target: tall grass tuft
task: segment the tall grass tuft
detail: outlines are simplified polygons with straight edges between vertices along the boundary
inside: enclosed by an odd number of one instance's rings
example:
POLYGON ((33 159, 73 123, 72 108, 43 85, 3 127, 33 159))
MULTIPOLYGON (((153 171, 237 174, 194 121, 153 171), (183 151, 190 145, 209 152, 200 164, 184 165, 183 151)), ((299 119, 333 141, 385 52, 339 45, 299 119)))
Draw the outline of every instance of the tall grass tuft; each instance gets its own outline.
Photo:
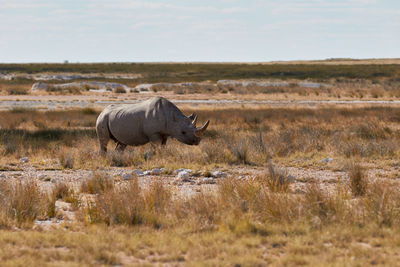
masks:
POLYGON ((135 179, 126 184, 111 188, 100 193, 96 197, 94 203, 90 203, 87 208, 87 216, 90 223, 104 223, 108 225, 122 224, 129 225, 137 225, 144 224, 159 228, 163 226, 165 214, 171 202, 171 194, 161 183, 156 181, 152 183, 146 188, 144 189, 139 186, 137 179, 135 179))
POLYGON ((390 227, 394 225, 398 225, 400 222, 400 191, 397 185, 386 181, 379 181, 379 180, 370 184, 367 189, 363 203, 366 220, 370 220, 374 222, 380 226, 386 226, 390 227))
POLYGON ((363 169, 360 165, 356 163, 352 163, 349 168, 348 172, 350 183, 350 188, 352 193, 354 197, 360 196, 364 196, 366 192, 367 188, 367 179, 365 176, 364 170, 363 169))
POLYGON ((232 145, 232 151, 237 163, 242 164, 249 164, 251 163, 249 157, 249 148, 247 142, 243 140, 238 140, 240 141, 236 142, 232 145))
POLYGON ((268 163, 268 171, 265 175, 263 181, 272 192, 288 192, 289 190, 289 184, 293 182, 294 178, 288 174, 285 170, 274 167, 272 163, 268 163))
POLYGON ((81 185, 80 191, 84 193, 95 194, 96 194, 108 191, 114 188, 114 182, 112 178, 105 173, 104 173, 97 171, 92 174, 92 176, 85 180, 81 185))
POLYGON ((69 169, 73 169, 75 164, 75 156, 72 154, 73 153, 64 149, 59 151, 59 155, 58 156, 60 165, 64 168, 69 169))
POLYGON ((38 184, 32 180, 10 182, 3 179, 0 183, 0 203, 1 207, 0 212, 0 226, 4 227, 8 227, 15 224, 18 226, 23 226, 32 224, 35 219, 43 219, 48 217, 54 215, 54 210, 55 200, 52 196, 40 191, 38 184))

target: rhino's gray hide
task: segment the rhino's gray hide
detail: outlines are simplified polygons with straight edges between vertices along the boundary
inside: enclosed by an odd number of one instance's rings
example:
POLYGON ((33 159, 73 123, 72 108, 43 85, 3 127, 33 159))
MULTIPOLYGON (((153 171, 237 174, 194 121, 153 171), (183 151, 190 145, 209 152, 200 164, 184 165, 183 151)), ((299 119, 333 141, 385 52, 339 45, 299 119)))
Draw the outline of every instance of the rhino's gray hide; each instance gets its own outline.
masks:
POLYGON ((100 150, 104 153, 107 149, 107 144, 110 139, 114 140, 117 144, 117 148, 123 150, 127 145, 136 146, 145 144, 149 142, 160 142, 164 145, 169 136, 173 137, 182 142, 189 145, 198 145, 202 135, 209 123, 208 121, 200 128, 196 128, 197 115, 193 114, 187 118, 175 105, 166 99, 161 97, 156 97, 137 104, 117 105, 111 105, 105 108, 98 118, 96 124, 96 129, 100 145, 100 150))

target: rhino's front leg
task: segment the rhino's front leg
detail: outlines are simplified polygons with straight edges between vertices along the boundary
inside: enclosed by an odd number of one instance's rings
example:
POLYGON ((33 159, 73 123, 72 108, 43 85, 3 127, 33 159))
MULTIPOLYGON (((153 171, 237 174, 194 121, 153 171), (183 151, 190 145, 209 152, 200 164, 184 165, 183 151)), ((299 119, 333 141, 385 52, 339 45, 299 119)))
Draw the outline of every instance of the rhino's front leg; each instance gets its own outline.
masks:
POLYGON ((162 138, 161 134, 157 133, 155 134, 154 134, 149 137, 149 141, 151 142, 152 146, 158 144, 158 143, 162 143, 162 138))
POLYGON ((162 138, 161 141, 161 145, 164 146, 165 146, 168 138, 168 136, 164 135, 162 135, 161 138, 162 138))
POLYGON ((161 146, 164 146, 166 143, 168 137, 159 133, 155 133, 157 134, 154 134, 149 138, 151 146, 151 150, 155 153, 159 154, 160 150, 160 148, 159 144, 161 144, 161 146))

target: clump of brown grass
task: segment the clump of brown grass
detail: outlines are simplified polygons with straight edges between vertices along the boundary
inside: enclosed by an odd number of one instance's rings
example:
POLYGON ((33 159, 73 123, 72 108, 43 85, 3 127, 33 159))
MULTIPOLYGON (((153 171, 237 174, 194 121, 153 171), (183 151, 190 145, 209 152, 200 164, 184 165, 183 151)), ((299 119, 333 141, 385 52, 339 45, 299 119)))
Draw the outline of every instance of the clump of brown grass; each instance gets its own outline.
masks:
POLYGON ((263 181, 269 189, 273 192, 288 192, 290 183, 293 182, 294 178, 288 174, 285 170, 274 167, 272 163, 268 163, 268 171, 265 175, 263 181))
POLYGON ((365 197, 362 202, 364 210, 365 219, 373 221, 380 226, 386 226, 391 227, 396 224, 400 223, 400 191, 398 188, 398 186, 388 181, 381 181, 377 180, 369 185, 366 190, 365 197))
POLYGON ((249 164, 251 163, 249 157, 249 146, 246 140, 240 140, 238 141, 233 143, 231 147, 233 155, 235 156, 235 159, 236 163, 243 164, 249 164))
POLYGON ((60 199, 66 202, 71 203, 74 208, 78 208, 80 202, 78 194, 77 194, 71 186, 69 186, 64 182, 58 182, 53 189, 53 195, 56 200, 60 199))
POLYGON ((101 222, 110 225, 119 224, 132 225, 145 224, 153 226, 157 228, 161 227, 163 224, 165 214, 171 202, 171 196, 170 191, 165 188, 161 182, 156 181, 150 184, 146 189, 141 189, 136 178, 125 185, 111 188, 100 193, 96 197, 94 203, 89 204, 87 210, 87 216, 90 223, 97 223, 101 222))
POLYGON ((105 173, 97 171, 92 174, 92 176, 85 180, 81 185, 80 191, 84 193, 95 194, 108 191, 114 188, 114 182, 112 178, 105 173))
POLYGON ((127 91, 122 87, 118 87, 114 89, 114 93, 123 94, 121 93, 126 93, 127 91))
POLYGON ((40 191, 38 184, 32 180, 20 181, 8 181, 2 180, 0 183, 0 203, 1 207, 0 214, 0 226, 8 227, 14 224, 22 226, 31 224, 35 219, 40 218, 42 219, 50 217, 54 215, 54 211, 55 199, 49 195, 40 191))
POLYGON ((349 167, 348 173, 350 182, 350 189, 354 197, 366 195, 365 194, 367 189, 367 179, 364 172, 363 168, 357 163, 352 163, 349 167))
POLYGON ((60 151, 58 157, 59 155, 59 160, 60 164, 63 168, 72 169, 74 168, 75 162, 75 157, 71 151, 68 151, 64 149, 60 151))
POLYGON ((28 94, 28 90, 27 88, 19 87, 9 87, 11 88, 7 88, 6 90, 9 95, 26 95, 28 94))
POLYGON ((107 158, 109 162, 110 166, 119 167, 126 167, 134 165, 137 163, 141 162, 143 160, 140 160, 136 152, 134 151, 123 151, 125 152, 119 151, 111 151, 107 154, 107 158))

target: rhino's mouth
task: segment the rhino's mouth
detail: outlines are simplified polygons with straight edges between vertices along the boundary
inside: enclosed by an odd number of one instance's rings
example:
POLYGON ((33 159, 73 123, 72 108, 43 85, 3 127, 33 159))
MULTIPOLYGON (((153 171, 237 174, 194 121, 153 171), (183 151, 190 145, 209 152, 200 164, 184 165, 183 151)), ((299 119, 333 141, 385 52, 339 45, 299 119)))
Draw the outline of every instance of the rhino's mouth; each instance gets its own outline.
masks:
POLYGON ((191 142, 187 144, 191 145, 199 145, 200 141, 200 139, 196 140, 194 140, 191 142))

